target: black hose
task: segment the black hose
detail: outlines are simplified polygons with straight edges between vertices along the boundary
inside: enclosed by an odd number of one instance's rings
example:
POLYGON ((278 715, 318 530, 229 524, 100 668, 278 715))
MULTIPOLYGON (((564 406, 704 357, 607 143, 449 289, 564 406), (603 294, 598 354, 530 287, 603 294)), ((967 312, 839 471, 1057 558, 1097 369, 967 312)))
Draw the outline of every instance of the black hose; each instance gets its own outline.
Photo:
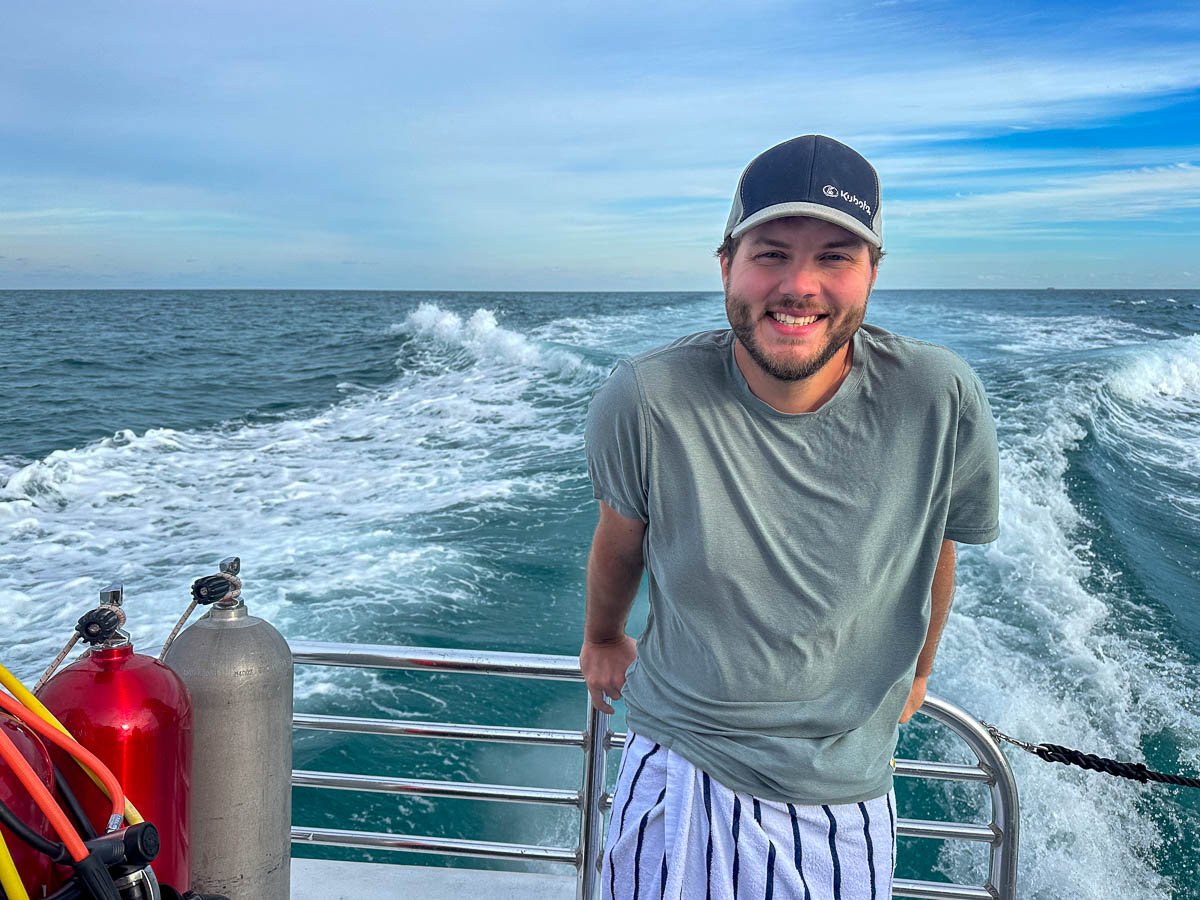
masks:
POLYGON ((9 828, 16 837, 35 850, 48 856, 55 862, 70 866, 73 861, 64 844, 59 842, 53 842, 35 831, 15 814, 4 802, 0 800, 0 822, 9 828))
POLYGON ((98 834, 84 812, 76 796, 69 786, 58 767, 54 766, 53 770, 56 789, 66 805, 73 819, 76 826, 83 836, 84 840, 96 838, 98 834))

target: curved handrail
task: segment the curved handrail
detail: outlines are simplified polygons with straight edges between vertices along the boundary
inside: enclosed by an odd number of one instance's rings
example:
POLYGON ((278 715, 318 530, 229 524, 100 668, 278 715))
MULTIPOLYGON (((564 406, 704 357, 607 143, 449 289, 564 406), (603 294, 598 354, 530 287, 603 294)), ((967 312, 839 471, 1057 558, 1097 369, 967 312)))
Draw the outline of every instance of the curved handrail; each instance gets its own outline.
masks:
MULTIPOLYGON (((580 810, 580 841, 574 850, 459 840, 384 835, 295 827, 292 832, 294 842, 395 849, 494 858, 534 858, 575 864, 578 874, 577 898, 590 900, 596 893, 604 811, 610 799, 605 790, 605 751, 624 744, 624 735, 609 732, 609 716, 594 709, 588 701, 587 729, 579 733, 532 728, 496 727, 296 714, 295 728, 436 738, 452 736, 484 741, 582 747, 585 754, 584 779, 575 804, 580 810)), ((898 835, 984 840, 991 845, 989 879, 983 887, 900 879, 894 881, 894 896, 947 900, 1014 900, 1019 832, 1019 803, 1016 785, 1008 762, 982 725, 955 704, 929 694, 919 712, 938 721, 959 736, 975 754, 979 766, 903 760, 897 762, 897 775, 987 782, 992 796, 991 820, 988 826, 903 820, 898 825, 898 835)), ((293 660, 296 665, 323 665, 468 673, 582 682, 577 657, 465 649, 291 641, 293 660)), ((382 778, 354 781, 354 776, 334 776, 329 773, 295 772, 292 781, 298 786, 340 787, 371 782, 369 789, 446 796, 470 795, 521 802, 567 802, 563 791, 534 791, 495 785, 477 786, 382 778)))
POLYGON ((997 834, 992 846, 988 884, 1002 900, 1009 900, 1015 896, 1019 842, 1019 797, 1015 779, 1007 759, 982 724, 959 707, 940 697, 928 695, 919 712, 934 719, 951 730, 965 742, 975 755, 981 768, 987 773, 992 802, 991 828, 997 834))

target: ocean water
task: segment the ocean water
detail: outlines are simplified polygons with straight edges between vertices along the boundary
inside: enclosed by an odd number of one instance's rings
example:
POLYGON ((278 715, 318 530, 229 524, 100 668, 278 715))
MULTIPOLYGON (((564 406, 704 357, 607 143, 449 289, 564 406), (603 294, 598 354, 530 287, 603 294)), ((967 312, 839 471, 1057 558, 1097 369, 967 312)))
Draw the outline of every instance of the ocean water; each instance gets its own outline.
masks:
MULTIPOLYGON (((246 602, 292 638, 577 653, 583 613, 583 567, 596 513, 583 463, 582 426, 588 400, 616 359, 725 322, 717 294, 9 291, 0 294, 0 615, 6 665, 35 679, 107 582, 124 581, 134 642, 157 645, 187 603, 189 583, 229 553, 242 556, 246 602)), ((867 321, 955 349, 975 367, 989 391, 1002 445, 1002 535, 993 545, 961 548, 956 601, 930 689, 1012 734, 1200 776, 1200 291, 877 291, 867 321)), ((1023 804, 1019 896, 1033 899, 1200 897, 1200 792, 1124 781, 1049 764, 1012 749, 1023 804)), ((586 703, 582 687, 506 679, 312 668, 298 674, 298 709, 313 712, 579 728, 586 703)), ((579 777, 577 752, 303 733, 295 741, 296 767, 565 787, 579 777)), ((540 808, 296 789, 297 824, 571 845, 573 816, 540 808)), ((979 882, 987 867, 983 848, 965 844, 902 840, 899 875, 979 882)), ((978 818, 984 793, 977 787, 900 782, 897 791, 904 816, 978 818)), ((930 722, 905 726, 899 755, 965 760, 965 751, 930 722)), ((635 632, 646 615, 643 593, 630 622, 635 632)), ((374 854, 376 859, 413 863, 412 855, 374 854)), ((433 866, 464 862, 423 856, 433 866)))

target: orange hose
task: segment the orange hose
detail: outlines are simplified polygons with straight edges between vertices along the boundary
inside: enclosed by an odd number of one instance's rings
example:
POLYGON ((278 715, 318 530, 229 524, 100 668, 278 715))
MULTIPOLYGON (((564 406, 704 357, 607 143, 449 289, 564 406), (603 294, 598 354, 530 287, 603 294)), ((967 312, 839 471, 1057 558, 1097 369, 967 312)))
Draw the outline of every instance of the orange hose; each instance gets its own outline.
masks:
POLYGON ((61 838, 74 860, 78 862, 87 858, 89 854, 79 835, 57 802, 9 737, 0 729, 0 755, 18 777, 61 838))
MULTIPOLYGON (((4 665, 0 662, 0 687, 5 688, 25 706, 56 729, 69 737, 73 737, 52 714, 4 665)), ((130 824, 141 824, 144 819, 127 796, 125 802, 125 821, 130 824)), ((101 791, 108 795, 103 783, 94 772, 76 759, 76 764, 101 791)))
MULTIPOLYGON (((92 753, 72 738, 57 730, 4 691, 0 691, 0 707, 35 731, 45 739, 53 743, 95 772, 105 786, 112 803, 111 823, 119 824, 123 817, 125 802, 122 787, 109 769, 92 753)), ((110 823, 109 831, 114 830, 110 823)))

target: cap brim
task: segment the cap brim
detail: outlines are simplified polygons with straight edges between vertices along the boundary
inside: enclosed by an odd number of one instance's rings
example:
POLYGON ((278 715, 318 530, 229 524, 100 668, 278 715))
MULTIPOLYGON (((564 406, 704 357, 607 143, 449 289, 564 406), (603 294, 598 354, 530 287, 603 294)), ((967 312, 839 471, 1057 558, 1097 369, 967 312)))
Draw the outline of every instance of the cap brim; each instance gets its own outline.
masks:
POLYGON ((853 216, 821 204, 797 201, 772 205, 763 209, 748 217, 734 228, 730 233, 730 237, 737 238, 749 230, 765 222, 781 218, 798 216, 817 218, 839 226, 861 238, 875 248, 882 248, 882 238, 853 216))

